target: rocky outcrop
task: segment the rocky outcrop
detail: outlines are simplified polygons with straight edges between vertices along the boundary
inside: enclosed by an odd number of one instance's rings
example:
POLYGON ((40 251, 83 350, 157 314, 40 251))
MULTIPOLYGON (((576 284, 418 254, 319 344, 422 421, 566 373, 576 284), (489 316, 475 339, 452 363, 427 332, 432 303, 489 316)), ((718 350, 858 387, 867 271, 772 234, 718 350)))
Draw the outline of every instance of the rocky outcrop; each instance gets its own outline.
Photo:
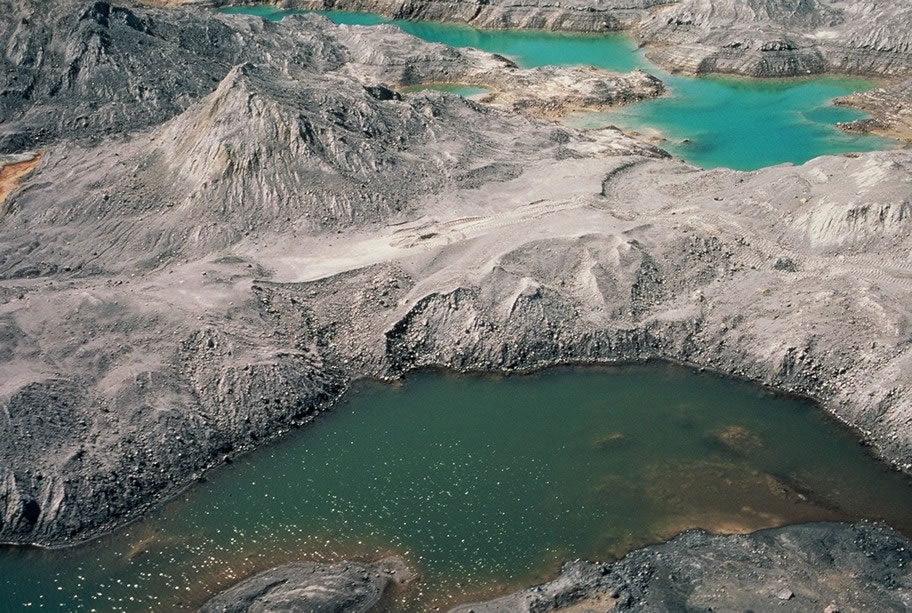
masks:
POLYGON ((344 563, 329 565, 306 562, 291 563, 271 569, 243 581, 214 597, 199 609, 199 613, 364 613, 377 610, 390 587, 401 585, 410 579, 409 569, 400 560, 390 559, 370 564, 344 563))
POLYGON ((912 78, 891 85, 859 93, 837 100, 836 104, 858 108, 870 114, 871 118, 841 124, 842 128, 851 132, 872 133, 907 142, 912 142, 912 78))
POLYGON ((632 552, 613 565, 578 561, 566 564, 557 580, 493 601, 456 607, 450 613, 543 613, 549 611, 633 611, 637 612, 718 611, 766 611, 848 613, 872 610, 895 612, 907 611, 912 604, 912 551, 908 540, 886 527, 869 524, 852 525, 819 523, 766 530, 747 535, 713 536, 701 531, 686 532, 668 542, 632 552))

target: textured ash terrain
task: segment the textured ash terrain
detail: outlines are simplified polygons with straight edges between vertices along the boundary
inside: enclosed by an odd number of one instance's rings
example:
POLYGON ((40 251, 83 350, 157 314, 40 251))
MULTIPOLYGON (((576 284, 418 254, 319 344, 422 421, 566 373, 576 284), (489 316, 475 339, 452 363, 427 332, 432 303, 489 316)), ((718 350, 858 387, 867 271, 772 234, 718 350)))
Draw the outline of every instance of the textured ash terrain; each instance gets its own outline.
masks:
POLYGON ((813 397, 899 467, 912 471, 912 232, 912 151, 825 158, 748 173, 692 168, 613 129, 580 133, 533 117, 659 95, 662 85, 643 73, 621 76, 578 69, 520 70, 501 57, 422 43, 392 28, 335 27, 319 17, 296 17, 277 23, 176 9, 154 9, 69 0, 49 13, 44 3, 30 0, 0 14, 0 182, 0 489, 0 542, 60 545, 82 540, 132 520, 229 455, 250 448, 312 419, 359 377, 396 377, 421 365, 509 372, 575 362, 680 361, 813 397), (399 96, 396 87, 439 80, 483 83, 494 88, 498 107, 437 93, 399 96))

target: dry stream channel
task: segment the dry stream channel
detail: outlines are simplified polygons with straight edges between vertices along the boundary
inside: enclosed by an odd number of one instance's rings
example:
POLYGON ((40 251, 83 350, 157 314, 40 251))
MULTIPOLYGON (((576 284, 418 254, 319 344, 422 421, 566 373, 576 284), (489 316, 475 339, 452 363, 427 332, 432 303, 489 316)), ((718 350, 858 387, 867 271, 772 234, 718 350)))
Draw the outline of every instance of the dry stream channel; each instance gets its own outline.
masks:
MULTIPOLYGON (((191 611, 217 591, 254 572, 291 560, 375 559, 390 554, 402 556, 421 577, 397 597, 397 611, 424 611, 525 586, 553 576, 562 561, 577 557, 606 560, 693 527, 731 533, 812 520, 882 520, 912 536, 912 488, 908 479, 875 461, 853 436, 808 402, 773 395, 755 386, 660 363, 612 369, 562 368, 525 376, 460 376, 430 372, 411 375, 399 385, 359 382, 330 414, 279 443, 234 460, 150 516, 108 537, 72 549, 5 548, 0 557, 0 611, 191 611)), ((669 140, 662 146, 698 165, 755 168, 785 161, 800 162, 816 155, 886 147, 886 140, 843 134, 832 124, 861 115, 829 105, 831 99, 871 85, 857 80, 838 79, 762 82, 715 78, 693 79, 662 74, 673 95, 603 115, 574 118, 582 126, 609 123, 660 130, 669 140)), ((402 28, 425 39, 481 48, 513 56, 523 65, 586 63, 619 71, 645 65, 626 38, 483 31, 433 24, 400 23, 402 28)), ((375 16, 328 13, 335 21, 367 24, 385 21, 375 16)), ((242 11, 279 19, 284 13, 250 6, 242 11)))

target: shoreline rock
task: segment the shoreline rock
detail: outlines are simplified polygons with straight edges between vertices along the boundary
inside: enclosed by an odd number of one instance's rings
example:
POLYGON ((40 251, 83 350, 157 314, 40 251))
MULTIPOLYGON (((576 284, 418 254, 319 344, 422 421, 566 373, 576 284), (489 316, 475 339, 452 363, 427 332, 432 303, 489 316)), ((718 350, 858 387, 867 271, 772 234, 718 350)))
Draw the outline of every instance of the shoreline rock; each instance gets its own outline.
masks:
MULTIPOLYGON (((884 6, 875 0, 846 3, 835 0, 810 0, 796 5, 768 0, 649 0, 592 2, 588 0, 537 0, 517 6, 501 0, 480 4, 463 0, 425 0, 417 3, 400 0, 274 0, 266 3, 280 8, 306 10, 344 10, 376 13, 391 19, 448 22, 486 29, 532 29, 582 33, 629 32, 647 51, 647 57, 669 71, 691 74, 730 74, 765 78, 833 74, 898 78, 912 74, 912 8, 898 5, 884 6)), ((263 4, 259 2, 220 0, 183 0, 186 5, 211 8, 234 5, 263 4)))
MULTIPOLYGON (((713 535, 699 529, 685 532, 663 543, 632 551, 616 562, 604 563, 576 560, 565 563, 556 578, 543 584, 485 602, 466 603, 451 609, 449 613, 519 613, 629 611, 667 612, 690 610, 748 611, 773 609, 796 613, 817 612, 906 611, 912 601, 912 542, 884 525, 868 523, 849 524, 822 522, 763 530, 745 535, 713 535)), ((330 566, 305 562, 282 565, 247 579, 213 597, 199 613, 293 612, 308 613, 345 611, 363 613, 381 610, 376 606, 388 583, 400 584, 411 576, 401 562, 385 560, 374 564, 342 563, 330 566)))
POLYGON ((819 523, 764 530, 748 535, 716 536, 700 531, 689 531, 665 543, 636 550, 612 565, 580 561, 568 562, 554 581, 491 601, 458 606, 449 613, 540 613, 563 610, 580 612, 612 610, 662 612, 701 610, 731 611, 778 610, 790 612, 837 611, 844 613, 872 610, 901 612, 907 610, 912 602, 911 542, 888 528, 874 524, 841 524, 819 523))
POLYGON ((280 613, 367 613, 375 610, 388 593, 412 579, 410 571, 402 561, 394 558, 367 564, 346 562, 330 565, 308 562, 294 562, 270 569, 240 582, 215 596, 199 609, 197 613, 280 613))

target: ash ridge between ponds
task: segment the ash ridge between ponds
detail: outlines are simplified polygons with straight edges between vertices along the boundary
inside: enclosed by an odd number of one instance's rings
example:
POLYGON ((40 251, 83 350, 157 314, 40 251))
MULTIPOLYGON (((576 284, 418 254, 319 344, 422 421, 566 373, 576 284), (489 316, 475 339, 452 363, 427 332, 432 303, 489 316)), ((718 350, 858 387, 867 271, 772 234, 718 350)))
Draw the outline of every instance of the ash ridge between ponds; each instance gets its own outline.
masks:
POLYGON ((910 180, 912 153, 901 151, 819 158, 799 167, 780 166, 750 173, 698 170, 611 129, 586 134, 436 92, 400 99, 384 85, 440 81, 493 64, 511 70, 498 58, 423 43, 390 29, 337 28, 318 18, 294 18, 282 23, 72 0, 55 5, 23 1, 0 17, 6 52, 0 59, 0 152, 42 157, 5 199, 0 224, 0 541, 58 546, 83 540, 133 520, 225 458, 311 420, 358 377, 396 377, 422 365, 486 371, 527 370, 565 363, 604 363, 670 359, 817 398, 830 413, 853 427, 887 460, 912 470, 912 392, 910 180))

